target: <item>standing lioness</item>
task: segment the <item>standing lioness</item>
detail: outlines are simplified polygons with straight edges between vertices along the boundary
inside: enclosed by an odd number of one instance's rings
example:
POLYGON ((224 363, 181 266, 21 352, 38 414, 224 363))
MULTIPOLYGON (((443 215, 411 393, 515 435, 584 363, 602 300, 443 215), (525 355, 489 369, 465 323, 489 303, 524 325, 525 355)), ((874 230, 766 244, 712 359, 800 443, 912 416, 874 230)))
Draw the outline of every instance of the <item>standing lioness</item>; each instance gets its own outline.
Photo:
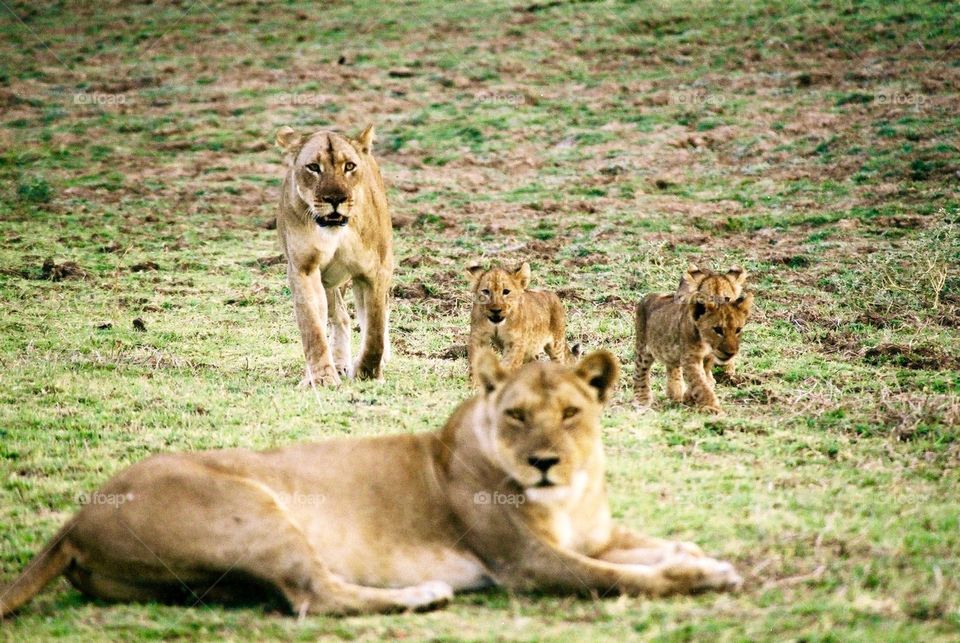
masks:
POLYGON ((391 219, 379 167, 372 154, 373 126, 368 126, 356 140, 326 130, 303 136, 287 126, 279 130, 275 139, 284 152, 288 168, 283 184, 277 223, 282 248, 287 260, 287 271, 306 360, 306 383, 337 384, 342 374, 374 379, 381 375, 382 362, 389 356, 388 299, 393 268, 391 219), (361 331, 361 354, 355 365, 351 364, 350 321, 340 287, 351 279, 361 331), (327 336, 328 316, 331 322, 333 351, 327 336))
POLYGON ((735 588, 741 580, 730 564, 707 557, 694 545, 638 535, 613 523, 605 491, 600 413, 618 378, 619 364, 609 352, 592 353, 573 366, 534 362, 509 377, 489 350, 478 354, 476 368, 483 391, 461 405, 440 432, 339 440, 262 452, 235 450, 154 456, 115 476, 94 496, 124 501, 86 504, 14 583, 0 593, 0 616, 17 609, 61 573, 90 596, 119 600, 181 599, 195 604, 201 600, 248 596, 253 585, 276 589, 295 612, 339 614, 427 608, 445 603, 455 590, 471 590, 494 584, 517 589, 543 589, 584 594, 661 594, 735 588))

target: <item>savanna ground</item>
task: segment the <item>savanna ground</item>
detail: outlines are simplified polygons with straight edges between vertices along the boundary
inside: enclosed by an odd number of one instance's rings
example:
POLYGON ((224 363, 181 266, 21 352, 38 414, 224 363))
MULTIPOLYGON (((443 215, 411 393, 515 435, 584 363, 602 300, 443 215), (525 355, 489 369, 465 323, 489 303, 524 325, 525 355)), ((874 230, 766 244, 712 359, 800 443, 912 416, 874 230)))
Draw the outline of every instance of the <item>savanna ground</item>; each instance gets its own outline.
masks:
POLYGON ((435 614, 298 621, 271 609, 103 604, 87 601, 61 578, 0 629, 3 638, 358 638, 655 639, 954 640, 960 633, 960 440, 960 194, 958 188, 960 9, 954 2, 725 2, 323 3, 53 3, 4 0, 0 9, 0 295, 0 576, 7 583, 77 507, 77 500, 126 465, 159 451, 229 447, 258 448, 323 437, 434 429, 467 393, 464 351, 470 305, 462 270, 469 260, 532 262, 535 285, 558 289, 568 306, 571 340, 616 351, 632 376, 632 304, 648 291, 673 289, 689 261, 720 267, 739 262, 749 270, 758 310, 745 332, 739 383, 718 388, 727 415, 717 418, 664 402, 659 366, 655 410, 638 413, 625 382, 605 419, 611 498, 617 518, 649 533, 699 541, 707 551, 734 561, 747 580, 742 594, 656 600, 600 600, 490 592, 463 595, 435 614), (395 355, 384 380, 313 392, 296 388, 304 363, 271 221, 282 171, 272 135, 280 125, 355 131, 373 121, 394 215, 398 261, 393 308, 395 355))

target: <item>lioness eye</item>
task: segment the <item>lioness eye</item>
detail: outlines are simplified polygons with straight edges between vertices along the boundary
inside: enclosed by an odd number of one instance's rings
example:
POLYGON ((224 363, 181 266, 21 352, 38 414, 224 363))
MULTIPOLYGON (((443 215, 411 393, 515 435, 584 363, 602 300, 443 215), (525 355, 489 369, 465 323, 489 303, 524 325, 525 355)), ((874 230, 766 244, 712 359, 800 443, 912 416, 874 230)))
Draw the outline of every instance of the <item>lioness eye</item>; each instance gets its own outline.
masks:
POLYGON ((736 334, 740 334, 742 330, 742 327, 737 327, 735 330, 736 334))
POLYGON ((502 291, 503 295, 509 295, 511 291, 509 289, 505 289, 502 291))
POLYGON ((490 294, 490 293, 489 289, 482 289, 481 292, 481 294, 485 296, 489 296, 490 294))
POLYGON ((579 413, 579 409, 574 407, 566 407, 563 412, 563 419, 569 419, 575 416, 579 413))
POLYGON ((349 172, 354 170, 357 166, 352 162, 347 162, 344 167, 345 171, 349 172))
POLYGON ((319 164, 315 163, 310 163, 305 166, 308 170, 314 173, 320 173, 321 169, 319 164))
POLYGON ((722 327, 716 326, 718 327, 714 327, 713 330, 716 334, 721 335, 723 334, 723 330, 722 327))
POLYGON ((519 422, 525 422, 525 412, 521 409, 508 409, 505 413, 508 417, 519 422))

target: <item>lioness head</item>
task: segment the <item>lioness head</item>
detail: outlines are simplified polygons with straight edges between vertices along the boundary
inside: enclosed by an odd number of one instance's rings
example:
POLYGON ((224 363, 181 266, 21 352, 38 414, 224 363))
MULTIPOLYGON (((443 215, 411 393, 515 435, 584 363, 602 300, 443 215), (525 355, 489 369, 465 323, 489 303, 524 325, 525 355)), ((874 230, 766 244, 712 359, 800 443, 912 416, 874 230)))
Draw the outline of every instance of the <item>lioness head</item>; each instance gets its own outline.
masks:
POLYGON ((690 312, 701 337, 709 344, 717 361, 722 364, 730 360, 739 350, 741 331, 749 316, 753 300, 753 293, 747 293, 730 302, 724 297, 711 297, 698 294, 693 297, 689 303, 690 312))
POLYGON ((289 127, 283 127, 276 134, 276 143, 283 151, 290 167, 298 196, 306 205, 310 215, 320 227, 345 226, 348 222, 358 189, 362 185, 364 173, 369 171, 367 160, 375 133, 371 124, 355 140, 330 131, 320 131, 308 135, 299 133, 289 127))
POLYGON ((582 489, 589 476, 588 467, 602 457, 599 419, 603 404, 609 399, 619 376, 619 362, 607 351, 592 352, 571 367, 554 362, 531 362, 511 376, 503 370, 496 355, 491 350, 483 350, 475 358, 474 367, 482 385, 482 401, 488 421, 481 429, 481 440, 492 459, 524 490, 528 500, 534 502, 565 498, 582 489))
POLYGON ((466 270, 471 281, 475 304, 481 306, 487 318, 494 324, 499 324, 509 317, 517 304, 520 300, 520 296, 529 284, 531 273, 529 264, 525 262, 512 271, 497 267, 486 271, 480 266, 472 266, 466 270))

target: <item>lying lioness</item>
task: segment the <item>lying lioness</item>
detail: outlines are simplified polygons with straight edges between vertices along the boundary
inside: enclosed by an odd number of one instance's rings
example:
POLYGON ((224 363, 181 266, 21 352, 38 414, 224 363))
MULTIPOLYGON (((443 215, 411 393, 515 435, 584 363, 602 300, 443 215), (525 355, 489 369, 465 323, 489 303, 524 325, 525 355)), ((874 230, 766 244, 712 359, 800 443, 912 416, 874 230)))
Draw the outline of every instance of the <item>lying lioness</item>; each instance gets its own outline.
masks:
POLYGON ((615 593, 659 595, 738 587, 740 578, 730 564, 704 556, 696 545, 641 536, 613 523, 606 499, 599 415, 618 378, 619 365, 610 353, 596 351, 572 366, 534 361, 508 377, 491 351, 483 351, 476 357, 482 392, 460 406, 440 432, 330 441, 261 452, 230 450, 153 456, 114 477, 93 498, 124 498, 124 502, 87 503, 0 597, 0 616, 15 611, 61 573, 87 595, 114 600, 182 599, 194 604, 202 600, 244 598, 256 587, 275 588, 299 614, 346 614, 434 608, 449 601, 454 592, 492 586, 604 595, 615 593))

